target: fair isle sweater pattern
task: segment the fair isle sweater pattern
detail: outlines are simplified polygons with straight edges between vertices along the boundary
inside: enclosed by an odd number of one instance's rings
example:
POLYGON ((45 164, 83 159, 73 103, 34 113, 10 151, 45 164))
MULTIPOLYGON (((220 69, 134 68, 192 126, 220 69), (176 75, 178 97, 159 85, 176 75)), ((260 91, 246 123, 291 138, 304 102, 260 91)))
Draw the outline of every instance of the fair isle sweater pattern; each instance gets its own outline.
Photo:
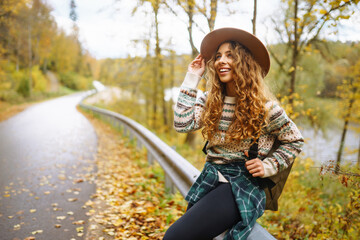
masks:
MULTIPOLYGON (((300 132, 292 120, 288 117, 283 109, 275 102, 271 101, 266 104, 266 107, 269 111, 268 118, 268 125, 259 139, 258 157, 263 160, 265 175, 262 177, 269 177, 286 168, 293 162, 297 155, 301 152, 303 144, 303 138, 300 132), (270 156, 266 157, 271 149, 276 137, 281 143, 280 147, 270 156)), ((236 142, 228 142, 225 137, 231 123, 235 116, 236 98, 225 96, 223 109, 219 126, 219 133, 209 143, 207 147, 207 153, 206 161, 212 162, 218 164, 226 164, 238 161, 246 160, 245 152, 249 150, 252 142, 252 139, 246 139, 236 142)), ((189 132, 199 130, 202 126, 201 117, 204 112, 207 94, 194 88, 189 87, 183 84, 180 89, 179 97, 175 106, 174 123, 175 129, 179 132, 189 132)))

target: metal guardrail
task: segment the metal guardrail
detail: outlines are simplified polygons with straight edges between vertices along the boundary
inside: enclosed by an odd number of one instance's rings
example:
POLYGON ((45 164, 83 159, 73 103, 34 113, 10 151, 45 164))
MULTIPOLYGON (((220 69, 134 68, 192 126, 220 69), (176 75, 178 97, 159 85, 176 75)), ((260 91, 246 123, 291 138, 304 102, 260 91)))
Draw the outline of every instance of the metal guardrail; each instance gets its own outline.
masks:
MULTIPOLYGON (((165 172, 165 187, 170 190, 174 194, 177 188, 184 198, 200 173, 196 168, 169 146, 149 130, 133 120, 117 113, 96 107, 87 105, 83 103, 84 99, 93 94, 97 91, 89 91, 79 104, 82 108, 91 112, 99 115, 101 119, 105 120, 115 127, 122 130, 124 135, 126 135, 131 139, 136 140, 137 146, 141 148, 143 145, 147 150, 147 156, 149 164, 153 164, 154 160, 157 161, 165 172)), ((247 240, 274 240, 275 238, 257 223, 256 223, 247 240)), ((217 236, 216 240, 222 239, 222 236, 217 236)))

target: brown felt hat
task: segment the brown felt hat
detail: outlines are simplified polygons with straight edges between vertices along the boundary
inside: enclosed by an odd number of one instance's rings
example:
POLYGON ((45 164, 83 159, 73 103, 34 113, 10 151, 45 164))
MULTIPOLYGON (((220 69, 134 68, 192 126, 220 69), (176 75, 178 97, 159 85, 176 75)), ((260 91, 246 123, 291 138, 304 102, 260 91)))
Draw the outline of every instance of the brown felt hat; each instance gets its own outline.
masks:
POLYGON ((206 35, 202 41, 200 49, 200 54, 204 57, 206 62, 211 58, 221 44, 226 41, 236 41, 247 48, 252 54, 255 60, 262 68, 265 77, 269 71, 270 67, 270 59, 269 54, 266 48, 262 42, 258 38, 252 34, 243 30, 235 28, 221 28, 212 31, 206 35))

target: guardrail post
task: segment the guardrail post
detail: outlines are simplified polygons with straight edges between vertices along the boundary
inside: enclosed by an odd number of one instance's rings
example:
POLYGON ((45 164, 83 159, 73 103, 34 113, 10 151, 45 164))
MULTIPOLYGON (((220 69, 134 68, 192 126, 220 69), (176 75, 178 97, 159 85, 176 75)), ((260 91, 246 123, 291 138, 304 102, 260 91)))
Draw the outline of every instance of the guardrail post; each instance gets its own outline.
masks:
POLYGON ((117 129, 121 132, 123 132, 123 128, 124 130, 123 125, 119 120, 115 121, 117 122, 117 129))
POLYGON ((150 151, 148 149, 147 151, 147 158, 149 165, 153 165, 154 163, 154 158, 150 151))
POLYGON ((142 142, 138 137, 137 140, 137 149, 140 150, 141 150, 143 146, 142 142))
POLYGON ((165 188, 170 192, 168 193, 174 194, 176 193, 176 189, 174 184, 171 179, 167 173, 165 173, 165 188))

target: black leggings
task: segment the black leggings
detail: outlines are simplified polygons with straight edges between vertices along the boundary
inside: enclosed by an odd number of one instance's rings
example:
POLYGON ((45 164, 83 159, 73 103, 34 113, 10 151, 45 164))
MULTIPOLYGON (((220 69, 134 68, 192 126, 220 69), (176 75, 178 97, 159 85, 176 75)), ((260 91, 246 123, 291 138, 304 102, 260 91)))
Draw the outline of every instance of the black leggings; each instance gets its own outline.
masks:
POLYGON ((238 209, 232 193, 230 183, 220 183, 215 189, 211 191, 201 199, 193 206, 167 230, 163 239, 166 240, 208 240, 212 239, 231 227, 239 221, 240 221, 240 217, 238 209))

